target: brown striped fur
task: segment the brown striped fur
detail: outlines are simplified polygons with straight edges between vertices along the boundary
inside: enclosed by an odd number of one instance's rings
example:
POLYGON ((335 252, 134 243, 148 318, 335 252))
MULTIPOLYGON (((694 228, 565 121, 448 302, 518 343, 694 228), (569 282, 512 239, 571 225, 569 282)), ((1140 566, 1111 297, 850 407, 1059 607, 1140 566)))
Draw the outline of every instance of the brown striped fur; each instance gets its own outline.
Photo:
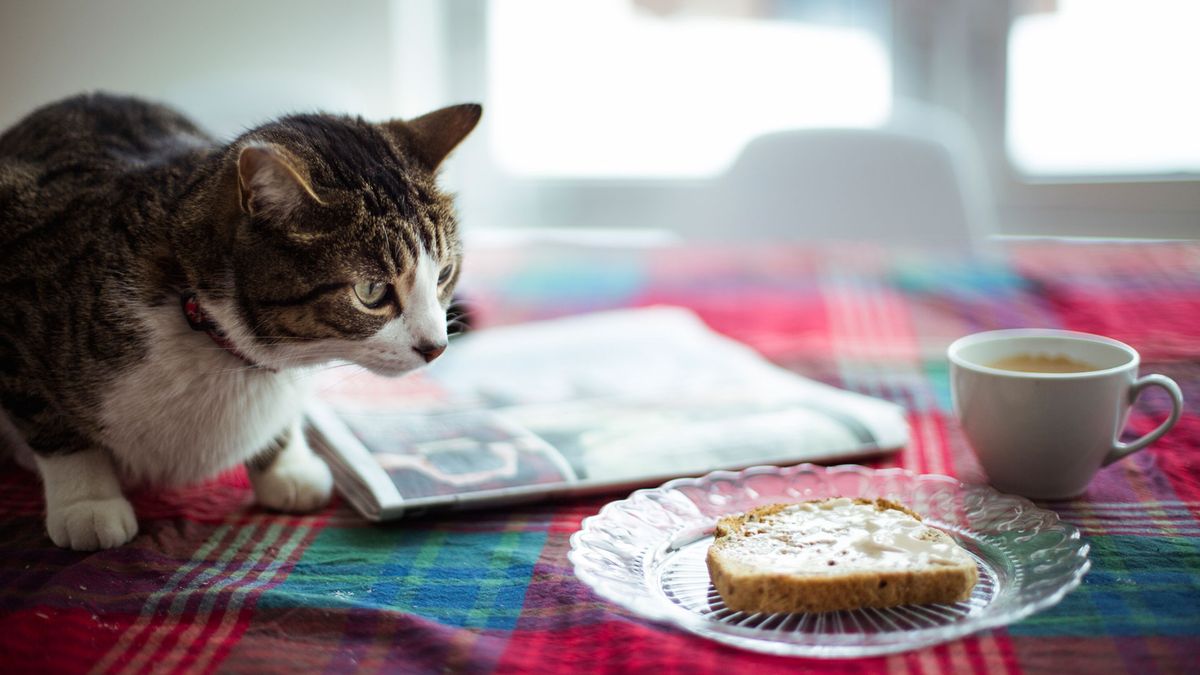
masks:
MULTIPOLYGON (((179 339, 179 353, 210 354, 215 347, 203 336, 172 324, 183 292, 192 290, 209 308, 218 308, 238 350, 274 371, 339 358, 356 361, 364 352, 354 350, 409 315, 403 301, 415 280, 418 256, 426 255, 426 282, 444 273, 435 290, 443 321, 461 266, 462 250, 451 199, 436 187, 438 164, 474 127, 481 113, 478 105, 453 106, 413 120, 373 123, 357 118, 319 114, 291 115, 256 128, 227 143, 217 141, 175 110, 137 99, 88 93, 39 108, 0 136, 0 407, 36 454, 50 456, 101 448, 112 435, 103 414, 109 394, 125 376, 142 368, 163 339, 179 339), (355 300, 353 285, 365 281, 392 284, 381 307, 367 308, 355 300)), ((238 386, 269 375, 249 371, 228 354, 229 379, 238 386)), ((406 362, 373 364, 394 374, 415 367, 406 362)), ((278 428, 266 431, 265 439, 286 432, 278 428)), ((250 448, 241 460, 264 448, 250 448)))

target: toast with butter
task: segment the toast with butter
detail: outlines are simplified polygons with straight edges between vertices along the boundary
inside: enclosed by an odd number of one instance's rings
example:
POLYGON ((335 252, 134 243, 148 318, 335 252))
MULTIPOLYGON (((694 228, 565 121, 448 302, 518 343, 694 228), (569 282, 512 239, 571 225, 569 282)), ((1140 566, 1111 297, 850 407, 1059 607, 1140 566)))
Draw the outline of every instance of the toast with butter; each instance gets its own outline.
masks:
POLYGON ((974 559, 948 535, 921 522, 920 516, 903 506, 887 500, 834 498, 823 500, 765 506, 719 520, 706 560, 712 581, 728 608, 748 612, 820 612, 910 604, 945 603, 967 600, 979 577, 974 559))

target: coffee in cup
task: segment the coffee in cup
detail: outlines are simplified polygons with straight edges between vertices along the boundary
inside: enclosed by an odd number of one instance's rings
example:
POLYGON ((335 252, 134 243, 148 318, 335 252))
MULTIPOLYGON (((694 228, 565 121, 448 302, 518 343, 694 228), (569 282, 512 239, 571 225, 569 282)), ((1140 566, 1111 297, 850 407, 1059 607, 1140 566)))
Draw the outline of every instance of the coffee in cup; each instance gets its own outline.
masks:
POLYGON ((999 359, 986 365, 994 369, 1038 373, 1071 373, 1098 370, 1094 365, 1073 359, 1063 354, 1048 355, 1044 354, 1018 354, 999 359))

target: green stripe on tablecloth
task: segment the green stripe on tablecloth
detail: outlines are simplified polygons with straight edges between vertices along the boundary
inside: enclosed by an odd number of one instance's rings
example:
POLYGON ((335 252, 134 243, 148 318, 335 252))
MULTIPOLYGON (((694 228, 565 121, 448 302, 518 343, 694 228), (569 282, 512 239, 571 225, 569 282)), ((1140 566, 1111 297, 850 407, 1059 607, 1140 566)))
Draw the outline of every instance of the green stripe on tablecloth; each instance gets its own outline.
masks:
MULTIPOLYGON (((513 530, 502 533, 490 560, 486 577, 482 579, 476 594, 473 606, 468 610, 464 619, 464 626, 482 628, 491 627, 495 622, 494 618, 498 612, 516 610, 513 618, 520 614, 521 604, 519 599, 515 603, 511 601, 511 591, 515 586, 509 583, 509 573, 514 565, 514 554, 521 546, 521 532, 513 530), (497 602, 502 598, 506 598, 504 602, 497 602)), ((519 590, 522 594, 526 591, 523 584, 519 590)))
POLYGON ((402 526, 327 528, 319 533, 283 583, 264 592, 257 605, 262 610, 283 607, 377 608, 408 612, 456 627, 511 629, 515 627, 532 571, 547 534, 527 531, 470 532, 406 529, 402 526))
POLYGON ((923 360, 922 368, 930 387, 939 410, 949 413, 952 409, 952 400, 949 373, 949 364, 943 359, 933 360, 923 360))
MULTIPOLYGON (((257 562, 262 553, 275 539, 280 529, 279 525, 271 525, 247 557, 241 549, 258 529, 254 524, 243 527, 213 566, 206 569, 199 574, 184 588, 180 589, 173 599, 168 613, 173 616, 181 615, 186 604, 194 594, 208 595, 243 577, 250 566, 257 562), (232 572, 227 567, 236 555, 240 560, 232 572)), ((206 600, 200 611, 207 612, 212 600, 206 600)))
POLYGON ((1067 596, 1060 604, 1010 627, 1013 636, 1151 636, 1200 636, 1200 611, 1190 602, 1180 602, 1184 598, 1196 598, 1200 593, 1200 538, 1159 537, 1117 535, 1089 537, 1093 568, 1080 587, 1067 596))
MULTIPOLYGON (((143 607, 143 617, 147 617, 155 613, 159 600, 169 594, 183 590, 181 584, 184 578, 201 563, 207 560, 208 556, 212 553, 224 538, 232 527, 224 524, 213 531, 204 544, 195 550, 190 559, 183 563, 168 582, 148 597, 143 607)), ((226 546, 221 555, 213 562, 217 565, 224 565, 237 553, 245 537, 249 536, 253 528, 247 526, 230 545, 226 546)), ((197 577, 211 574, 209 570, 204 570, 197 577)), ((188 586, 195 587, 195 577, 188 586)))

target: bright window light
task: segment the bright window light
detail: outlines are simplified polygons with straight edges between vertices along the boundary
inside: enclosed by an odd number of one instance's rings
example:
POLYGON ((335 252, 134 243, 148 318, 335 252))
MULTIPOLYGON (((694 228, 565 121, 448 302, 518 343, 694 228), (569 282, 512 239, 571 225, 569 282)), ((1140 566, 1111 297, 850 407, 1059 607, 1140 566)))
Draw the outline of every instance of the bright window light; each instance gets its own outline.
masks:
POLYGON ((1059 0, 1057 11, 1023 16, 1013 23, 1009 39, 1007 140, 1010 159, 1021 172, 1031 175, 1107 175, 1200 173, 1200 73, 1200 3, 1195 0, 1059 0))
POLYGON ((528 0, 490 3, 488 76, 491 144, 498 163, 512 173, 545 177, 675 177, 712 175, 724 169, 752 137, 785 128, 877 126, 889 116, 891 104, 891 76, 888 52, 877 36, 867 30, 760 19, 696 17, 661 18, 639 12, 629 0, 528 0))

